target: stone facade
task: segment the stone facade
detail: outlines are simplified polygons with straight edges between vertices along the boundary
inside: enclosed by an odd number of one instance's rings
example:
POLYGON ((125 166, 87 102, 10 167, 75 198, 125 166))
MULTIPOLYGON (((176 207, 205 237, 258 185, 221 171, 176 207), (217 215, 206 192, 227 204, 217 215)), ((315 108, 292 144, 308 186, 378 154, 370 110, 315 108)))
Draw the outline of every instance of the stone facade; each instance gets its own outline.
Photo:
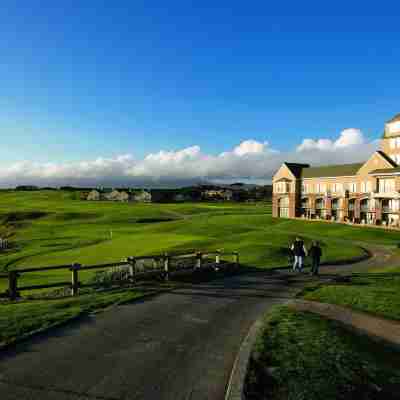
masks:
POLYGON ((284 163, 273 177, 273 195, 272 206, 273 216, 289 218, 300 217, 314 219, 324 219, 344 222, 346 221, 364 224, 380 224, 396 226, 400 226, 400 114, 385 124, 385 132, 381 141, 380 149, 374 153, 366 162, 361 163, 313 167, 306 164, 284 163))

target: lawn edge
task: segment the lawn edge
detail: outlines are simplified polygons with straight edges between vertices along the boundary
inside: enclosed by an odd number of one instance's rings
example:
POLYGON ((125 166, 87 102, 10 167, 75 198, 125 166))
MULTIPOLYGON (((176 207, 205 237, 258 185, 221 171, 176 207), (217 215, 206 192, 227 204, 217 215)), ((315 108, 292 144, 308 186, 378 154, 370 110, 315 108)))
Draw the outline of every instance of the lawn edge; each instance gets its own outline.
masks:
POLYGON ((343 306, 334 304, 302 299, 292 299, 286 304, 290 309, 302 312, 310 312, 328 320, 335 321, 342 325, 346 329, 350 330, 359 335, 363 335, 368 337, 376 342, 386 345, 396 350, 400 351, 400 321, 383 317, 379 315, 357 310, 347 306, 343 306))
POLYGON ((96 309, 89 311, 83 311, 73 316, 53 323, 43 328, 39 328, 17 337, 9 341, 0 342, 0 352, 4 351, 16 346, 17 344, 25 342, 33 338, 34 337, 44 333, 49 333, 54 329, 63 327, 72 322, 77 322, 85 316, 101 314, 102 313, 110 310, 121 305, 133 303, 141 301, 145 299, 159 295, 170 291, 176 289, 176 287, 172 288, 155 290, 136 297, 132 299, 128 300, 122 300, 111 304, 105 307, 96 309))

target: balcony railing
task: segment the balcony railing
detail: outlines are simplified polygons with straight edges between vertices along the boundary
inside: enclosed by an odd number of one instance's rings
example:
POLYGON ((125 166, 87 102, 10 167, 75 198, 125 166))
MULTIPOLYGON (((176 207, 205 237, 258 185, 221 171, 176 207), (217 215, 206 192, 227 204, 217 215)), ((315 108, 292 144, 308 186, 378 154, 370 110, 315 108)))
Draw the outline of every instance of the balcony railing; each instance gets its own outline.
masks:
POLYGON ((397 211, 391 207, 387 206, 383 206, 382 208, 382 212, 385 213, 392 213, 399 212, 397 211))
POLYGON ((361 212, 371 212, 375 211, 372 207, 366 206, 361 206, 360 209, 361 212))

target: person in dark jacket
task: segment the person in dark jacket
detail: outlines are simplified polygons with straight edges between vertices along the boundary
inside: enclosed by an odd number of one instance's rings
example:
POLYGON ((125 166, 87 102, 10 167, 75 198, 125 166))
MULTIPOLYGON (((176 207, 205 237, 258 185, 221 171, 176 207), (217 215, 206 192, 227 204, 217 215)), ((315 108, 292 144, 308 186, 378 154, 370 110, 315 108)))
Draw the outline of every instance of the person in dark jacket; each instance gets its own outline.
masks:
POLYGON ((309 250, 309 254, 311 258, 311 265, 312 263, 311 270, 311 274, 313 275, 317 275, 319 274, 319 270, 320 262, 322 254, 322 250, 318 242, 317 241, 313 241, 311 246, 309 250))
POLYGON ((292 252, 294 256, 293 271, 299 270, 297 271, 301 272, 302 271, 304 258, 307 254, 307 250, 306 249, 303 241, 298 237, 297 236, 294 242, 291 247, 292 252))

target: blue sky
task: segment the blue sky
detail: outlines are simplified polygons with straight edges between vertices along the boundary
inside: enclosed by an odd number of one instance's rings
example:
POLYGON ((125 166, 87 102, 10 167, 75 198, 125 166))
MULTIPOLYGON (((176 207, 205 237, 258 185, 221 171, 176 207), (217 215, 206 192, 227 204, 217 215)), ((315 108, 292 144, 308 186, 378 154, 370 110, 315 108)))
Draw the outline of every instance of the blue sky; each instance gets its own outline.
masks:
POLYGON ((295 148, 306 138, 335 140, 344 128, 360 128, 367 142, 380 136, 385 121, 400 111, 399 100, 400 31, 398 25, 400 5, 369 6, 365 3, 261 2, 201 1, 195 5, 191 2, 85 1, 83 6, 64 1, 30 1, 22 7, 20 2, 4 0, 0 16, 0 128, 2 143, 0 150, 1 166, 21 161, 65 163, 129 154, 139 159, 159 151, 177 150, 196 145, 206 154, 215 155, 231 150, 241 142, 250 139, 260 142, 268 141, 271 147, 282 152, 295 148))

